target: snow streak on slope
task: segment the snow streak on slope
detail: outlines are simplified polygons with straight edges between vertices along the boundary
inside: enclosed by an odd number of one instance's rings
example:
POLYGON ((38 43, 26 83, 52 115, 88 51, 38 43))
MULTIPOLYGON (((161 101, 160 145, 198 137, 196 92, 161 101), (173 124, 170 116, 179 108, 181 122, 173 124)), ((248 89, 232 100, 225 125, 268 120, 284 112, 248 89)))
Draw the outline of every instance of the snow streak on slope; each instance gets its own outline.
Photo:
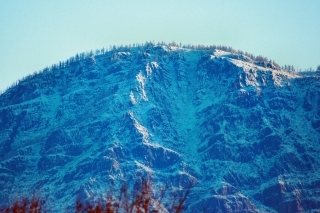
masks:
POLYGON ((49 202, 65 203, 65 206, 54 206, 55 213, 73 205, 77 196, 92 201, 104 196, 109 185, 119 183, 123 180, 133 183, 149 176, 155 184, 155 191, 162 185, 167 185, 169 191, 185 189, 192 185, 187 211, 207 209, 207 211, 236 212, 246 211, 250 212, 267 211, 271 212, 300 211, 310 211, 320 208, 318 203, 319 179, 318 169, 320 161, 318 157, 320 132, 320 88, 318 75, 303 77, 298 74, 277 69, 273 66, 265 67, 247 57, 218 50, 214 51, 194 50, 168 46, 147 45, 142 47, 125 50, 114 50, 102 55, 74 62, 71 66, 57 70, 44 72, 18 84, 0 96, 0 184, 2 204, 38 188, 49 202))

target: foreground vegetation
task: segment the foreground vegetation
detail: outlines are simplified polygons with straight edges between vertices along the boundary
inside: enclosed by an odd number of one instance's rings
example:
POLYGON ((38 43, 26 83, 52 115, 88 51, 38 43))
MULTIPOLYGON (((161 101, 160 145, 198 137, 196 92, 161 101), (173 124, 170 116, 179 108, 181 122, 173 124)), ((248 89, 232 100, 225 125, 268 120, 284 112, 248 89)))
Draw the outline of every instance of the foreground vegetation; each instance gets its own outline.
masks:
MULTIPOLYGON (((111 192, 111 193, 106 199, 96 203, 83 202, 78 199, 76 201, 73 212, 80 213, 121 213, 119 212, 128 213, 151 213, 170 212, 181 213, 185 209, 184 204, 189 193, 189 189, 179 196, 176 194, 172 196, 169 196, 169 203, 165 203, 165 190, 161 190, 160 195, 156 196, 153 195, 150 181, 143 181, 140 185, 136 184, 134 189, 130 194, 127 186, 123 185, 118 196, 111 192)), ((31 199, 25 198, 15 201, 12 205, 8 205, 5 209, 0 209, 0 213, 34 213, 51 212, 50 208, 46 204, 40 197, 33 196, 31 199)))

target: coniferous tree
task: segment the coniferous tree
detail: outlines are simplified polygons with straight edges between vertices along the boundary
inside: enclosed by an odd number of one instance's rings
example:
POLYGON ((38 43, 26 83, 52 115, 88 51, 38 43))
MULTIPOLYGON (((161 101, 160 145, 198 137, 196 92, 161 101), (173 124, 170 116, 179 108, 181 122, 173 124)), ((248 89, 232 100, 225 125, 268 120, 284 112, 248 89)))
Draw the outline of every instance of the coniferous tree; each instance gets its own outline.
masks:
POLYGON ((75 57, 75 61, 79 61, 80 59, 80 58, 79 54, 76 54, 75 57))
POLYGON ((78 59, 83 60, 85 57, 85 53, 81 52, 83 53, 80 53, 80 58, 78 59))

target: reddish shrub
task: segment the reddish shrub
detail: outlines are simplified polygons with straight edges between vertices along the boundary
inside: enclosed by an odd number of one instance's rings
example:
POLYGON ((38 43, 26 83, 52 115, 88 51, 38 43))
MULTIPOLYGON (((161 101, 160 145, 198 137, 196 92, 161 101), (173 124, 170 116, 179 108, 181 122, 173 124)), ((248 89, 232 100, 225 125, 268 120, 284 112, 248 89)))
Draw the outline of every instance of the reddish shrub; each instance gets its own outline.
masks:
POLYGON ((39 213, 43 212, 42 210, 43 202, 38 198, 34 196, 31 200, 26 198, 23 198, 22 200, 14 202, 14 203, 11 207, 10 205, 4 209, 0 210, 1 213, 39 213))
MULTIPOLYGON (((160 211, 166 209, 170 212, 181 213, 184 209, 184 205, 187 197, 189 193, 189 189, 179 198, 177 204, 176 202, 178 195, 169 198, 171 205, 162 203, 165 196, 165 190, 161 190, 161 194, 157 197, 158 196, 153 196, 151 184, 152 183, 148 180, 142 181, 141 185, 137 184, 135 188, 132 192, 132 199, 129 199, 128 188, 125 184, 121 187, 119 195, 117 199, 115 193, 111 192, 105 201, 99 202, 95 204, 88 203, 84 204, 78 199, 77 199, 75 207, 75 213, 116 213, 120 212, 131 213, 155 213, 162 212, 160 211)), ((27 199, 23 199, 20 201, 16 201, 11 207, 10 204, 7 208, 0 210, 1 213, 40 213, 45 212, 43 206, 44 202, 38 198, 34 196, 31 200, 27 199)))

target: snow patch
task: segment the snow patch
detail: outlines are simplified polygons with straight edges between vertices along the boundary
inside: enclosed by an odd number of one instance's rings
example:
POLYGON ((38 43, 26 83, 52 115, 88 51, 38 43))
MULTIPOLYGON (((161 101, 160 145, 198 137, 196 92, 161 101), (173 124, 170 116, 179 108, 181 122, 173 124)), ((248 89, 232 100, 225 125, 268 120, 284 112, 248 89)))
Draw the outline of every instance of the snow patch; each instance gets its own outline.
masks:
MULTIPOLYGON (((214 52, 214 56, 218 57, 222 57, 227 56, 231 54, 230 52, 226 52, 222 50, 215 49, 214 52)), ((212 56, 211 57, 212 59, 212 56)))
POLYGON ((152 63, 147 63, 146 68, 147 77, 151 76, 153 70, 158 69, 159 66, 157 62, 150 62, 152 63))
POLYGON ((144 88, 146 79, 142 74, 141 70, 138 75, 137 74, 136 79, 139 83, 139 88, 141 92, 141 99, 147 101, 148 101, 148 99, 144 88))
POLYGON ((153 173, 153 171, 150 167, 143 165, 145 164, 139 163, 139 162, 135 160, 136 161, 134 161, 137 167, 141 169, 142 169, 148 173, 153 173))
POLYGON ((130 117, 133 119, 135 128, 136 128, 138 132, 142 134, 143 142, 148 143, 149 143, 148 139, 149 135, 147 128, 141 125, 133 116, 133 112, 129 112, 130 117))
POLYGON ((130 91, 130 99, 132 104, 135 105, 137 102, 135 99, 134 95, 132 91, 130 91))

